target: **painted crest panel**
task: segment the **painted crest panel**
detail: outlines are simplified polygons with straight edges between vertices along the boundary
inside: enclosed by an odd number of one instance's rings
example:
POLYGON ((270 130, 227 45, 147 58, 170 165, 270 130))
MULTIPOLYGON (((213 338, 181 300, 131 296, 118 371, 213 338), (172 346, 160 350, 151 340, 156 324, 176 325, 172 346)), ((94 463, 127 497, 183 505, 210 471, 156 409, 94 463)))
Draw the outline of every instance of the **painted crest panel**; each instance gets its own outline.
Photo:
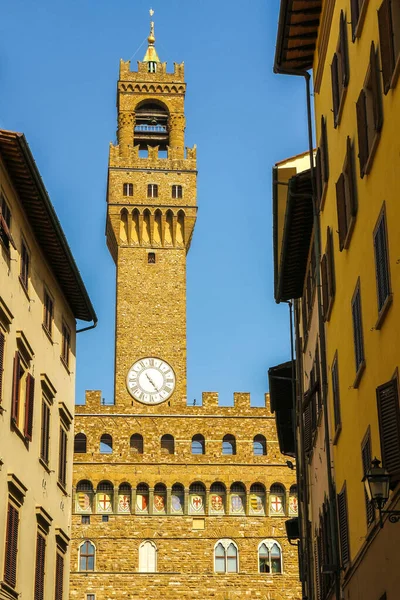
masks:
POLYGON ((190 497, 190 513, 193 514, 204 514, 204 501, 203 496, 196 494, 192 494, 190 497))

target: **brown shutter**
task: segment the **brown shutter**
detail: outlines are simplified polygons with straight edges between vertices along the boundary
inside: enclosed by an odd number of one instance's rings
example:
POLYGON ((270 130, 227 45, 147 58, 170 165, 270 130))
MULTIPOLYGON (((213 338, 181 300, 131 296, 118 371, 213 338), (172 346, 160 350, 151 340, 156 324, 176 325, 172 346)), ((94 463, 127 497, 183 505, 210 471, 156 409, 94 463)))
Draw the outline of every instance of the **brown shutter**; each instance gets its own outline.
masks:
POLYGON ((366 96, 364 91, 362 88, 356 104, 358 139, 359 152, 360 174, 362 179, 364 175, 369 153, 368 142, 367 122, 366 105, 366 96))
POLYGON ((312 447, 312 404, 310 400, 305 408, 303 413, 304 433, 304 448, 305 452, 310 452, 312 447))
POLYGON ((67 441, 67 435, 63 427, 60 427, 60 432, 59 455, 59 479, 60 483, 64 486, 66 485, 66 463, 67 441))
POLYGON ((347 505, 346 488, 344 487, 341 492, 337 496, 339 528, 340 545, 341 561, 342 567, 346 567, 349 563, 350 559, 349 542, 348 518, 347 505))
POLYGON ((317 203, 317 207, 319 207, 321 202, 323 185, 322 180, 321 156, 321 151, 319 147, 317 150, 316 157, 315 180, 316 178, 317 203))
POLYGON ((347 31, 347 24, 345 15, 343 11, 341 11, 340 20, 340 42, 339 40, 340 48, 340 52, 342 75, 342 79, 341 84, 344 88, 348 86, 349 78, 349 69, 348 54, 347 31))
POLYGON ((374 235, 374 247, 378 301, 378 312, 380 312, 384 305, 390 293, 390 281, 388 261, 388 253, 386 235, 386 223, 385 212, 382 212, 379 224, 376 228, 374 235))
POLYGON ((327 318, 329 302, 328 285, 327 259, 326 253, 321 258, 321 274, 322 294, 323 310, 324 320, 328 319, 327 318))
POLYGON ((321 156, 321 165, 322 179, 323 183, 327 182, 329 178, 329 161, 328 152, 327 131, 326 120, 324 116, 321 116, 321 136, 320 140, 321 156))
MULTIPOLYGON (((371 439, 369 430, 362 444, 362 461, 363 473, 364 477, 371 467, 372 458, 371 447, 371 439)), ((369 499, 364 487, 365 502, 366 510, 367 524, 369 524, 373 521, 375 517, 375 513, 374 508, 372 503, 369 499)))
POLYGON ((33 376, 28 372, 26 383, 26 391, 25 412, 24 435, 27 440, 32 441, 33 420, 34 408, 34 392, 35 380, 33 376))
POLYGON ((351 0, 351 15, 352 37, 352 41, 354 42, 356 38, 356 37, 355 33, 359 18, 359 0, 351 0))
POLYGON ((2 397, 2 386, 3 380, 4 360, 5 341, 5 337, 4 334, 0 331, 0 403, 1 405, 2 397))
POLYGON ((376 132, 380 132, 382 128, 383 120, 383 116, 381 98, 381 94, 379 78, 379 71, 377 55, 375 49, 374 41, 373 43, 372 41, 370 51, 370 74, 371 90, 373 103, 374 125, 376 132))
POLYGON ((44 600, 44 586, 45 564, 45 551, 46 545, 44 537, 38 533, 37 536, 36 552, 35 575, 34 600, 44 600))
POLYGON ((390 474, 392 486, 400 480, 400 416, 397 379, 394 379, 378 387, 376 391, 377 397, 378 413, 380 432, 381 452, 383 465, 390 474))
POLYGON ((391 80, 395 66, 395 56, 394 45, 393 28, 391 8, 391 4, 390 0, 384 0, 378 10, 378 15, 379 33, 382 68, 382 74, 384 90, 385 95, 389 91, 391 80))
POLYGON ((14 588, 15 588, 16 584, 17 562, 18 542, 19 515, 18 510, 10 503, 8 504, 6 537, 5 552, 4 577, 4 581, 14 588))
POLYGON ((347 169, 346 171, 348 179, 349 200, 350 212, 351 216, 356 216, 357 212, 356 182, 354 174, 355 174, 354 156, 352 143, 350 138, 348 135, 346 145, 347 143, 347 153, 346 157, 347 165, 347 169))
POLYGON ((64 559, 62 555, 57 551, 56 558, 56 566, 55 589, 55 600, 63 600, 63 589, 64 567, 64 559))
POLYGON ((337 209, 338 219, 339 241, 339 246, 341 252, 344 248, 344 244, 347 233, 346 205, 345 200, 345 178, 342 172, 336 184, 336 189, 337 209))
POLYGON ((11 420, 16 423, 18 419, 19 405, 19 395, 20 373, 20 356, 17 350, 14 357, 13 374, 12 401, 11 410, 11 420))
POLYGON ((339 78, 338 69, 338 57, 335 52, 331 66, 332 91, 333 101, 334 126, 337 127, 337 120, 339 109, 339 87, 338 76, 339 78))
POLYGON ((335 294, 335 277, 334 258, 333 237, 331 228, 327 226, 327 239, 326 250, 327 262, 328 284, 328 294, 330 300, 334 298, 335 294))

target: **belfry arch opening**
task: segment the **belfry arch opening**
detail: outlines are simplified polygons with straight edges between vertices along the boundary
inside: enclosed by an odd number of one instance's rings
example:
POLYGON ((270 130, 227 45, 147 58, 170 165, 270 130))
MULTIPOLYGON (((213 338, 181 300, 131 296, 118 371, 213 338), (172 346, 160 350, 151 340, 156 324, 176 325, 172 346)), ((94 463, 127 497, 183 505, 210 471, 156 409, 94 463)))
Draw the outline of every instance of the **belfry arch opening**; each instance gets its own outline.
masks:
POLYGON ((146 100, 137 106, 135 112, 134 144, 139 146, 140 150, 145 150, 149 146, 158 146, 160 151, 166 151, 169 143, 169 129, 168 124, 169 116, 169 112, 165 105, 153 100, 146 100))

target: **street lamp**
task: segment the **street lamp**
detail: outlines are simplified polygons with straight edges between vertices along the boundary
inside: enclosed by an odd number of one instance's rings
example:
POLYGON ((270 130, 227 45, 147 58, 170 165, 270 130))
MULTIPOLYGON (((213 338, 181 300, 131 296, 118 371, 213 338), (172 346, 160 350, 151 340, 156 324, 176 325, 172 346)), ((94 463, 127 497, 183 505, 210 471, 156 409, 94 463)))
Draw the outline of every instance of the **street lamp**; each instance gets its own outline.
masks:
POLYGON ((377 508, 379 512, 380 526, 382 529, 383 525, 382 514, 388 514, 390 523, 394 523, 400 521, 400 511, 396 510, 383 510, 383 507, 386 503, 389 497, 390 481, 390 477, 388 472, 385 468, 380 466, 380 461, 376 458, 371 462, 371 467, 363 479, 368 497, 374 508, 377 508))

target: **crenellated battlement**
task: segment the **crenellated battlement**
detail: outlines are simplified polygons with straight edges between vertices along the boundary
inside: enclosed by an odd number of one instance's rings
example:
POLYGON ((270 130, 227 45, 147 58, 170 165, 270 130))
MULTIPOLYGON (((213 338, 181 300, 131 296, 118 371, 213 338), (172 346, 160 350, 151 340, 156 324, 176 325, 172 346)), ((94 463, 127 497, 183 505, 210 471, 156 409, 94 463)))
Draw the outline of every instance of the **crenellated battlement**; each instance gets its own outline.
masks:
POLYGON ((185 147, 185 155, 182 159, 179 155, 181 153, 175 148, 167 147, 166 155, 160 154, 159 147, 148 146, 148 156, 140 156, 140 145, 128 145, 126 152, 122 155, 119 144, 115 145, 110 142, 109 159, 109 166, 112 168, 124 168, 129 169, 134 168, 142 170, 153 170, 196 171, 197 167, 197 146, 195 145, 191 148, 185 147))
POLYGON ((120 59, 119 79, 123 81, 144 82, 142 81, 151 82, 153 79, 155 83, 161 82, 180 83, 184 84, 184 62, 180 63, 174 63, 174 69, 172 73, 167 72, 167 62, 161 62, 157 64, 157 73, 148 73, 148 62, 137 61, 137 70, 135 71, 131 70, 131 60, 125 61, 120 59))

